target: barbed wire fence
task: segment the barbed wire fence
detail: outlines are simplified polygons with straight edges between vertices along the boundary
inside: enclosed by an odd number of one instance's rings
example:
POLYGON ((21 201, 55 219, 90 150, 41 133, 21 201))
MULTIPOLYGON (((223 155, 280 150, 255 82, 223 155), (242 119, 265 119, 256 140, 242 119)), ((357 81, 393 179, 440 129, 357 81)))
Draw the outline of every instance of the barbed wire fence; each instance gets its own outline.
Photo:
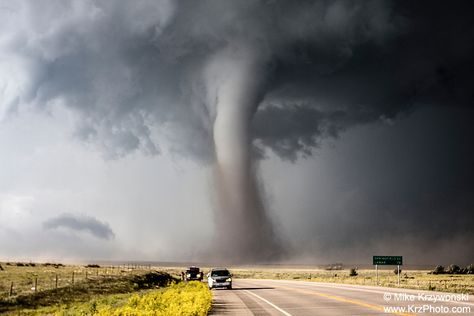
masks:
POLYGON ((73 291, 74 286, 86 282, 90 282, 112 278, 122 277, 133 274, 140 273, 146 270, 152 270, 152 265, 134 264, 129 264, 105 266, 91 265, 82 267, 76 266, 67 266, 59 264, 48 264, 8 263, 2 265, 0 273, 0 299, 11 298, 20 295, 31 294, 47 290, 51 290, 70 287, 73 291))

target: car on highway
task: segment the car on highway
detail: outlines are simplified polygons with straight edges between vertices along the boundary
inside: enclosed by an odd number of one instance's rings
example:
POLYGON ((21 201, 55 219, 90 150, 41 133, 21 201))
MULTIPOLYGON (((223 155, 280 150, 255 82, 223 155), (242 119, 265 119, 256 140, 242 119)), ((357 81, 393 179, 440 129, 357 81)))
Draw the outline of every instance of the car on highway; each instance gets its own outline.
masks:
POLYGON ((213 268, 208 274, 208 283, 209 289, 218 288, 223 288, 232 289, 232 275, 228 269, 224 268, 213 268))
POLYGON ((202 281, 203 279, 203 273, 199 268, 195 266, 192 266, 184 272, 182 273, 182 277, 184 281, 202 281))

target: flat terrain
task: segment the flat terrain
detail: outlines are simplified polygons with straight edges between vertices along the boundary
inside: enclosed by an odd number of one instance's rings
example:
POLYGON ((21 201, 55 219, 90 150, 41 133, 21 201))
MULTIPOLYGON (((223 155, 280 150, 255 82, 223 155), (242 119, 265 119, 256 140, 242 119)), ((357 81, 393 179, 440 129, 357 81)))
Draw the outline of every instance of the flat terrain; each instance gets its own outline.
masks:
MULTIPOLYGON (((379 315, 393 314, 404 315, 417 314, 412 310, 400 311, 384 311, 384 307, 432 306, 434 308, 444 307, 451 308, 467 308, 459 311, 458 315, 474 315, 472 300, 474 296, 474 274, 431 274, 426 270, 402 270, 399 287, 397 277, 392 270, 379 270, 378 287, 375 270, 357 270, 357 276, 350 276, 350 270, 329 270, 307 267, 260 266, 254 267, 230 267, 234 280, 234 290, 213 290, 213 315, 379 315), (396 301, 384 299, 384 293, 388 293, 395 299, 397 293, 412 295, 423 293, 432 293, 445 292, 471 294, 469 298, 460 302, 431 302, 400 300, 396 301)), ((169 280, 180 278, 182 272, 187 266, 175 267, 139 265, 95 266, 1 263, 0 278, 0 313, 15 314, 19 311, 27 315, 41 315, 59 310, 68 310, 68 315, 92 315, 97 308, 111 306, 119 307, 126 305, 133 294, 146 295, 166 285, 169 280), (149 276, 158 277, 158 280, 150 280, 149 276), (45 309, 40 312, 34 312, 40 307, 45 309)), ((211 267, 201 267, 203 272, 207 273, 211 267)), ((452 310, 441 312, 449 315, 452 310)), ((422 314, 430 314, 426 310, 422 314)))
POLYGON ((143 274, 152 270, 150 267, 134 266, 119 266, 89 267, 76 265, 72 265, 28 263, 0 263, 3 269, 0 272, 0 299, 12 296, 25 295, 43 291, 70 287, 75 285, 78 286, 84 282, 95 281, 100 281, 143 274))
MULTIPOLYGON (((26 265, 8 264, 1 265, 4 270, 0 270, 0 313, 15 314, 21 311, 21 315, 38 315, 51 314, 60 309, 67 309, 83 303, 92 303, 90 310, 95 311, 96 299, 105 300, 104 306, 109 300, 114 305, 125 304, 130 296, 135 293, 144 293, 148 291, 166 287, 175 281, 169 274, 164 273, 150 269, 145 269, 118 267, 92 267, 70 266, 52 266, 48 264, 30 264, 26 265), (40 308, 42 312, 35 312, 40 308)), ((69 313, 73 315, 80 314, 69 313)))
POLYGON ((420 314, 420 308, 424 308, 423 315, 440 315, 439 307, 443 309, 442 315, 474 315, 474 301, 472 297, 459 297, 463 300, 456 302, 434 302, 429 300, 433 294, 444 295, 440 292, 412 290, 367 286, 332 284, 315 282, 255 279, 244 280, 238 279, 234 281, 234 290, 213 290, 214 301, 211 315, 312 315, 413 315, 420 314))

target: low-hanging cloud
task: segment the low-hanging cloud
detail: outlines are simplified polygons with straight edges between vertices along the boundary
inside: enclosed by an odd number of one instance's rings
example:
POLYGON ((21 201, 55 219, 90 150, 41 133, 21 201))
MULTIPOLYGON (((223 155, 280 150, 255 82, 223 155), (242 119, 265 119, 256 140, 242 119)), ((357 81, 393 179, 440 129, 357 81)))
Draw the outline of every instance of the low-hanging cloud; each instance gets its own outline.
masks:
POLYGON ((47 220, 43 223, 43 227, 50 230, 53 229, 64 228, 69 229, 75 231, 85 231, 97 238, 107 240, 113 239, 116 236, 108 224, 100 221, 93 217, 82 215, 77 215, 69 214, 65 213, 53 218, 47 220))
POLYGON ((296 3, 280 1, 142 1, 132 4, 125 1, 53 1, 47 5, 33 1, 21 1, 3 4, 1 9, 0 66, 0 86, 3 118, 24 103, 45 107, 58 101, 80 114, 75 134, 78 139, 97 144, 109 158, 120 157, 136 150, 156 155, 161 152, 160 135, 153 135, 153 127, 164 126, 164 135, 172 135, 170 149, 203 161, 213 159, 212 115, 206 105, 206 87, 201 76, 205 62, 231 42, 241 42, 252 47, 261 59, 270 79, 259 86, 262 104, 257 110, 254 139, 284 158, 293 159, 299 153, 308 154, 322 136, 333 135, 351 126, 384 117, 390 118, 418 103, 462 105, 471 104, 473 96, 466 88, 472 80, 472 73, 467 70, 472 66, 470 33, 463 29, 467 12, 460 1, 451 9, 459 18, 443 25, 443 32, 431 29, 430 22, 444 16, 443 6, 381 1, 303 1, 296 3), (286 125, 297 127, 276 132, 270 125, 277 113, 287 113, 286 125), (304 122, 296 121, 304 112, 321 113, 304 122), (331 126, 331 133, 321 133, 321 125, 331 126))

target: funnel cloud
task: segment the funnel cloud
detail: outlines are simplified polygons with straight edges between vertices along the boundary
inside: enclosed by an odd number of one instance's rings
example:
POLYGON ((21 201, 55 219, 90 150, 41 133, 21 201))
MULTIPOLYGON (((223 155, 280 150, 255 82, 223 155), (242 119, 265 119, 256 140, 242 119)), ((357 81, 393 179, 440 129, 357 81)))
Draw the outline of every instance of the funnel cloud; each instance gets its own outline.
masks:
POLYGON ((228 260, 250 262, 257 260, 269 260, 281 255, 281 245, 279 245, 270 222, 260 193, 256 175, 257 167, 252 159, 250 125, 253 116, 263 96, 261 92, 267 76, 265 61, 259 53, 240 43, 229 46, 210 58, 209 64, 205 68, 205 80, 208 93, 208 103, 215 115, 213 119, 213 135, 216 164, 215 169, 217 196, 216 220, 218 247, 228 260))

